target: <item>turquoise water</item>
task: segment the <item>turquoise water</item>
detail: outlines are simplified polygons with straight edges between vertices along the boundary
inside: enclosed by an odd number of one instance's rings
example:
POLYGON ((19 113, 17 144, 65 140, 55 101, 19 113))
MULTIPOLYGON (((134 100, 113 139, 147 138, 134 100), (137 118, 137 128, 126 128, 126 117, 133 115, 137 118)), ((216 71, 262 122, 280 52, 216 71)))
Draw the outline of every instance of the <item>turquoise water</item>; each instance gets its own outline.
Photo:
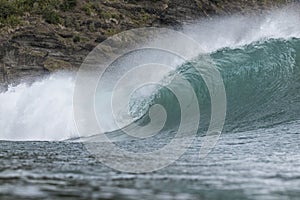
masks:
MULTIPOLYGON (((266 39, 236 48, 222 48, 210 54, 212 60, 220 72, 223 79, 226 91, 227 101, 227 112, 226 121, 224 129, 227 132, 236 132, 273 126, 282 124, 300 119, 300 39, 294 38, 288 39, 266 39)), ((180 122, 180 105, 175 95, 167 88, 158 88, 154 93, 142 100, 139 97, 138 102, 132 101, 132 113, 145 113, 142 123, 147 123, 148 117, 147 109, 152 105, 157 104, 163 105, 169 115, 166 124, 166 129, 176 130, 177 126, 180 122)), ((199 63, 203 64, 203 57, 199 56, 193 60, 180 66, 171 76, 180 76, 189 81, 197 95, 201 114, 201 123, 199 127, 199 132, 205 129, 210 119, 210 97, 205 82, 195 67, 199 63)), ((169 85, 173 85, 183 91, 185 87, 175 80, 170 82, 169 85)))

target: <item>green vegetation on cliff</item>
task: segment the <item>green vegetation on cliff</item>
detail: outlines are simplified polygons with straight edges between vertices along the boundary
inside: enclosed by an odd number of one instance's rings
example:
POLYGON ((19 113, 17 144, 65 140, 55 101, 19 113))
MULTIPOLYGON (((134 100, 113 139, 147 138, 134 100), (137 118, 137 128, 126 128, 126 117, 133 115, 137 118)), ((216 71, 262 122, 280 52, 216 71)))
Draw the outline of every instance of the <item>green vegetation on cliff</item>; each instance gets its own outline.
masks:
MULTIPOLYGON (((10 26, 13 27, 22 23, 30 16, 40 16, 45 21, 50 24, 60 24, 68 26, 73 13, 80 13, 80 15, 95 16, 102 18, 109 19, 113 18, 117 20, 125 16, 131 19, 134 24, 142 25, 147 24, 148 20, 157 17, 158 12, 165 9, 173 7, 187 16, 191 15, 195 15, 195 13, 184 13, 184 10, 194 10, 192 9, 183 9, 186 8, 192 8, 200 14, 197 15, 223 14, 229 11, 245 10, 245 8, 254 7, 267 7, 272 5, 285 3, 291 0, 258 0, 246 1, 242 0, 238 1, 232 0, 189 0, 185 2, 178 0, 126 0, 107 0, 103 1, 91 0, 29 0, 0 0, 0 27, 10 26), (180 2, 187 4, 185 5, 180 5, 180 2), (70 15, 66 18, 66 13, 70 15)), ((178 16, 183 17, 178 13, 174 13, 174 17, 178 16)))
POLYGON ((9 25, 14 26, 21 23, 21 17, 25 15, 40 15, 49 23, 57 24, 60 23, 60 19, 59 12, 65 12, 71 10, 75 8, 77 4, 77 0, 0 0, 0 22, 2 26, 9 25))

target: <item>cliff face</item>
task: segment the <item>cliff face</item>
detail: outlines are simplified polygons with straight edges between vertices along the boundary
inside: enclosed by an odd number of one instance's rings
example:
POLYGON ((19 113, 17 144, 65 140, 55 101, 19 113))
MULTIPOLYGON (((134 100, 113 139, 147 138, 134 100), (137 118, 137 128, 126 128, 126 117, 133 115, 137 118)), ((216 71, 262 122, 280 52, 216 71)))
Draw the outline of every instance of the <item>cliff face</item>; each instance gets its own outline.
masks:
MULTIPOLYGON (((77 69, 87 54, 99 43, 109 36, 124 30, 141 27, 154 26, 180 27, 182 23, 202 17, 209 17, 213 15, 225 15, 238 12, 244 13, 254 10, 260 10, 283 4, 289 2, 280 0, 276 1, 272 0, 253 0, 251 1, 241 0, 144 0, 140 1, 136 0, 92 1, 94 0, 77 1, 63 0, 67 2, 75 2, 70 9, 60 9, 54 6, 49 15, 43 15, 45 14, 31 11, 31 7, 17 16, 17 23, 12 26, 8 23, 0 23, 0 85, 6 87, 10 84, 16 84, 22 81, 32 81, 36 78, 56 70, 63 69, 77 69)), ((32 10, 39 9, 40 4, 32 3, 32 10)), ((3 16, 6 21, 11 22, 11 16, 3 16)), ((2 3, 6 0, 0 0, 0 10, 2 3)), ((62 2, 59 0, 48 0, 49 2, 54 1, 62 2)), ((48 7, 44 12, 48 11, 48 7)))

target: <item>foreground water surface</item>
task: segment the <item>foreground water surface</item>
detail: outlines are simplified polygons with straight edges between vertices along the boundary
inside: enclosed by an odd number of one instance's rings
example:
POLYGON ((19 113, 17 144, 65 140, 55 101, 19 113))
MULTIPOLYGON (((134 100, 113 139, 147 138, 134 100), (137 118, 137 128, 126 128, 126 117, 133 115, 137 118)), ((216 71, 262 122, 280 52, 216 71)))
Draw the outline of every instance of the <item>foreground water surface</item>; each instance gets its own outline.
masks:
POLYGON ((218 144, 211 154, 203 160, 199 160, 198 156, 200 143, 196 140, 193 146, 177 161, 168 167, 152 173, 138 174, 122 173, 111 169, 96 161, 84 147, 82 143, 64 142, 16 142, 2 141, 0 147, 0 199, 16 199, 25 197, 29 199, 78 198, 125 199, 244 199, 298 199, 300 192, 300 156, 299 152, 300 127, 299 122, 295 122, 268 128, 232 134, 223 134, 218 144))

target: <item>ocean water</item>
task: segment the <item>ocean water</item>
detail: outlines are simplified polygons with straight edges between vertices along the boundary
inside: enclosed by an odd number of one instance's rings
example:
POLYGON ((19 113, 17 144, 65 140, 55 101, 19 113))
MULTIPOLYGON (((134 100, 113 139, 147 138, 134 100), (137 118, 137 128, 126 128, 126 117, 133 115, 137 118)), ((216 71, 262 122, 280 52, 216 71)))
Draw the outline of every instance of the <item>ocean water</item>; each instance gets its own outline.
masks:
MULTIPOLYGON (((201 120, 195 140, 185 154, 168 167, 149 173, 134 174, 116 171, 99 162, 86 148, 77 132, 73 117, 73 98, 75 74, 67 72, 59 72, 30 85, 22 84, 10 88, 5 92, 0 94, 0 199, 33 198, 51 199, 55 198, 146 199, 300 199, 300 158, 298 142, 300 131, 300 15, 297 8, 288 7, 253 16, 233 16, 200 21, 183 27, 183 32, 196 40, 216 65, 224 81, 227 100, 227 113, 223 132, 213 151, 205 159, 199 159, 199 150, 211 116, 211 101, 205 82, 192 66, 203 63, 202 55, 180 65, 170 75, 178 74, 186 79, 195 91, 201 112, 201 120)), ((149 123, 149 107, 159 104, 164 107, 168 117, 164 128, 159 136, 139 141, 126 137, 123 132, 110 126, 106 131, 118 146, 134 152, 145 152, 161 148, 172 139, 180 121, 180 108, 175 96, 164 87, 145 91, 133 97, 129 103, 129 112, 137 118, 137 123, 144 124, 149 123)), ((167 84, 181 87, 180 83, 172 81, 167 84)), ((97 113, 105 118, 105 113, 97 113)), ((94 138, 87 135, 84 139, 94 138)))
MULTIPOLYGON (((133 174, 119 172, 111 169, 96 161, 85 148, 82 143, 62 142, 22 142, 2 141, 0 157, 1 168, 0 177, 0 199, 17 199, 25 197, 29 199, 48 199, 61 198, 72 199, 76 198, 83 199, 90 198, 103 199, 214 199, 298 199, 300 194, 299 187, 300 160, 299 149, 300 129, 299 121, 269 128, 231 134, 223 134, 216 147, 203 161, 198 158, 199 142, 195 143, 182 157, 169 167, 151 173, 133 174)), ((166 142, 163 140, 155 142, 166 142)))

